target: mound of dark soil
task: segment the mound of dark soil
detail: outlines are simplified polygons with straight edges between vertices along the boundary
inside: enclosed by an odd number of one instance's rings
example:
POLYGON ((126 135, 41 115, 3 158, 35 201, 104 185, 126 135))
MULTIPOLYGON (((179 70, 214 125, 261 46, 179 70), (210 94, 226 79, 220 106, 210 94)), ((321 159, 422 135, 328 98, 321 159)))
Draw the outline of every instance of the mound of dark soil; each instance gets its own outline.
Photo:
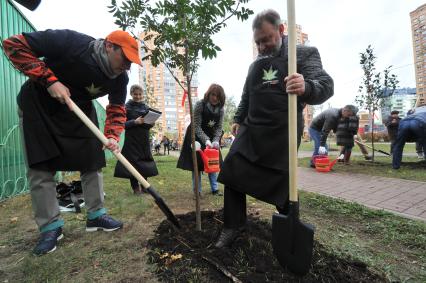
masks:
POLYGON ((156 273, 161 281, 170 282, 232 282, 229 276, 225 276, 223 270, 228 272, 243 282, 387 282, 386 278, 369 270, 364 263, 344 258, 339 258, 328 252, 319 243, 315 242, 312 267, 309 273, 303 277, 298 277, 280 266, 273 253, 271 242, 271 227, 269 223, 259 220, 254 214, 249 214, 245 231, 238 237, 230 248, 222 249, 213 248, 222 226, 222 211, 203 211, 202 216, 202 232, 195 231, 195 212, 177 216, 183 228, 178 232, 166 221, 162 222, 156 231, 156 237, 148 241, 149 254, 149 261, 157 266, 156 273))

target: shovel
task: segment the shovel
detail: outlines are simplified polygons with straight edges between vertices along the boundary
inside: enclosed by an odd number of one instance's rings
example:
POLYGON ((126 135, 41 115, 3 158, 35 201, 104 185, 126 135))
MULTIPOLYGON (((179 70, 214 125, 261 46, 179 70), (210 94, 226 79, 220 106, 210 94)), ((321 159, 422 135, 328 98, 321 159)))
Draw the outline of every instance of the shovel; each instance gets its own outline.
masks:
MULTIPOLYGON (((181 228, 180 224, 175 216, 160 196, 154 189, 120 152, 112 152, 116 157, 124 166, 138 181, 154 199, 155 202, 171 223, 177 228, 181 228)), ((104 145, 108 145, 108 140, 101 132, 96 126, 74 102, 69 98, 68 98, 67 104, 70 108, 81 120, 104 145)))
MULTIPOLYGON (((289 211, 288 215, 279 214, 277 213, 272 216, 272 244, 274 253, 282 267, 286 267, 292 272, 299 275, 303 275, 307 273, 311 266, 313 247, 314 227, 309 224, 302 223, 299 218, 299 205, 298 201, 296 173, 297 167, 297 96, 290 94, 289 97, 289 201, 289 211)), ((296 37, 295 14, 295 7, 294 0, 287 0, 289 45, 288 43, 289 75, 296 73, 296 37)))
POLYGON ((368 145, 363 143, 356 140, 355 141, 356 143, 362 145, 371 149, 377 152, 379 152, 388 156, 391 156, 390 153, 386 152, 382 150, 377 149, 373 149, 372 147, 368 145))

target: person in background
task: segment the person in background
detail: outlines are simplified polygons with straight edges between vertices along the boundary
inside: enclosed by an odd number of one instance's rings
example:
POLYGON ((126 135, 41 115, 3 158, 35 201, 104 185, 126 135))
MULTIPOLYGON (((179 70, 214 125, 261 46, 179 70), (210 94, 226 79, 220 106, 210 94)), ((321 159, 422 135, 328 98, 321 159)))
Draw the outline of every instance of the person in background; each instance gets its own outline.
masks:
POLYGON ((404 146, 407 141, 412 141, 416 142, 420 144, 422 148, 426 148, 426 105, 419 107, 415 108, 411 113, 401 120, 399 124, 398 132, 393 150, 393 154, 392 165, 393 169, 399 169, 401 164, 404 146))
POLYGON ((70 96, 94 124, 98 123, 95 108, 91 101, 102 96, 108 95, 109 104, 106 108, 105 135, 108 139, 106 148, 115 152, 120 151, 118 142, 126 120, 124 103, 126 98, 128 79, 127 73, 132 63, 141 65, 138 42, 126 32, 121 30, 113 31, 104 39, 96 39, 87 35, 70 30, 48 30, 15 35, 3 41, 4 52, 14 66, 30 78, 22 86, 17 99, 19 109, 20 125, 23 132, 26 162, 28 167, 27 174, 35 219, 40 232, 40 239, 32 252, 38 256, 55 251, 59 239, 63 238, 62 229, 65 221, 61 220, 54 178, 56 171, 80 171, 83 193, 87 211, 86 232, 101 230, 109 232, 122 228, 123 223, 110 217, 104 207, 104 198, 102 168, 106 165, 102 144, 72 111, 70 96))
POLYGON ((336 133, 336 141, 337 145, 343 146, 340 152, 339 160, 343 160, 345 165, 349 165, 353 146, 354 146, 354 135, 356 135, 358 131, 359 125, 359 119, 356 115, 359 109, 355 107, 353 110, 353 116, 345 117, 341 117, 338 122, 336 133))
MULTIPOLYGON (((338 124, 341 119, 346 119, 352 116, 354 116, 357 111, 357 107, 351 105, 347 105, 341 109, 335 108, 330 108, 322 112, 313 119, 309 128, 309 133, 310 137, 314 140, 314 149, 310 164, 311 168, 315 168, 314 160, 316 155, 323 155, 328 153, 327 138, 330 131, 334 131, 336 133, 338 124)), ((353 140, 353 134, 352 136, 352 142, 353 140)))
POLYGON ((393 154, 393 150, 395 143, 398 131, 399 124, 401 119, 399 116, 399 111, 395 110, 393 110, 386 120, 385 123, 386 128, 387 126, 388 135, 391 143, 390 146, 390 154, 393 154))
MULTIPOLYGON (((211 84, 205 94, 203 99, 197 102, 194 108, 194 120, 195 138, 201 145, 202 151, 207 147, 214 148, 220 151, 220 139, 222 135, 222 128, 224 116, 225 94, 224 89, 219 84, 211 84)), ((192 171, 193 190, 195 191, 195 181, 193 169, 192 151, 191 144, 191 126, 189 125, 185 134, 184 140, 177 165, 177 168, 192 171)), ((212 194, 219 196, 223 194, 218 190, 217 173, 209 173, 208 175, 212 194)), ((201 185, 201 174, 204 169, 204 166, 200 155, 197 151, 197 162, 199 173, 199 186, 198 191, 201 195, 202 186, 201 185)), ((220 154, 220 161, 222 158, 220 154)))
MULTIPOLYGON (((144 117, 149 111, 149 106, 144 103, 143 89, 138 85, 132 85, 130 89, 130 94, 132 98, 126 104, 126 112, 127 120, 125 124, 125 138, 122 153, 126 158, 145 179, 158 175, 157 167, 152 155, 149 138, 151 137, 149 131, 154 125, 144 123, 144 117)), ((146 190, 141 187, 137 179, 131 175, 121 162, 117 161, 114 174, 115 177, 130 179, 130 184, 134 194, 136 195, 140 195, 146 190)))
POLYGON ((288 119, 288 94, 297 95, 297 116, 298 146, 300 143, 304 125, 302 111, 306 104, 321 104, 333 95, 333 80, 323 69, 321 59, 317 48, 303 45, 297 46, 297 53, 298 73, 288 75, 288 45, 287 38, 284 34, 284 26, 279 14, 271 8, 260 13, 254 18, 252 28, 254 41, 257 47, 259 55, 249 68, 240 102, 237 109, 232 127, 232 132, 236 137, 223 164, 218 180, 225 185, 224 202, 224 221, 223 228, 215 245, 216 249, 231 245, 246 223, 247 216, 246 199, 247 194, 257 199, 275 205, 280 214, 287 214, 289 206, 289 175, 288 158, 289 154, 288 119))
POLYGON ((167 151, 167 155, 169 155, 170 149, 170 141, 168 137, 167 136, 163 136, 162 143, 163 143, 164 155, 166 155, 166 149, 167 151))

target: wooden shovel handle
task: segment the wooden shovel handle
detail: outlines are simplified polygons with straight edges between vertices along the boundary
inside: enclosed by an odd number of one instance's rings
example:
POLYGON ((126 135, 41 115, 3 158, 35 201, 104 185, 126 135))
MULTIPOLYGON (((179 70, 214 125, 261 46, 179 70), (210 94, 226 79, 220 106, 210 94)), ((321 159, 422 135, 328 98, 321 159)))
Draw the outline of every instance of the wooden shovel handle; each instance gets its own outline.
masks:
MULTIPOLYGON (((296 202, 298 201, 297 188, 297 168, 298 164, 297 159, 297 96, 294 94, 289 94, 288 104, 289 136, 289 197, 290 201, 296 202)), ((296 51, 296 32, 295 9, 295 0, 287 0, 288 34, 288 76, 297 72, 296 51)))
MULTIPOLYGON (((67 104, 71 109, 81 120, 91 131, 102 143, 105 147, 109 141, 104 135, 90 119, 86 115, 69 97, 67 103, 67 104)), ((150 185, 143 177, 130 163, 120 152, 112 152, 116 157, 124 166, 139 182, 142 186, 146 189, 150 187, 150 185)))

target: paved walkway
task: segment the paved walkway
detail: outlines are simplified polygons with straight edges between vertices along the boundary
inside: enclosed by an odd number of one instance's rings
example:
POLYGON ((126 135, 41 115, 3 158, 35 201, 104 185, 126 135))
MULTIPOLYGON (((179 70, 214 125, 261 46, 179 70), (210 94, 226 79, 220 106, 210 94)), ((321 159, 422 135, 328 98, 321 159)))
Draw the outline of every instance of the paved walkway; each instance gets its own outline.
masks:
MULTIPOLYGON (((303 190, 358 203, 374 209, 382 209, 409 218, 421 220, 426 222, 426 182, 413 181, 401 179, 383 177, 360 174, 339 173, 335 171, 322 173, 310 168, 304 168, 298 167, 298 187, 303 190)), ((312 153, 303 151, 298 153, 299 157, 309 157, 312 153)), ((170 151, 170 155, 178 157, 180 152, 174 151, 170 151)))
POLYGON ((374 209, 381 209, 411 218, 426 221, 426 182, 412 181, 401 179, 373 176, 362 174, 353 174, 332 172, 322 173, 310 168, 302 168, 298 167, 298 187, 303 190, 358 203, 374 209))

